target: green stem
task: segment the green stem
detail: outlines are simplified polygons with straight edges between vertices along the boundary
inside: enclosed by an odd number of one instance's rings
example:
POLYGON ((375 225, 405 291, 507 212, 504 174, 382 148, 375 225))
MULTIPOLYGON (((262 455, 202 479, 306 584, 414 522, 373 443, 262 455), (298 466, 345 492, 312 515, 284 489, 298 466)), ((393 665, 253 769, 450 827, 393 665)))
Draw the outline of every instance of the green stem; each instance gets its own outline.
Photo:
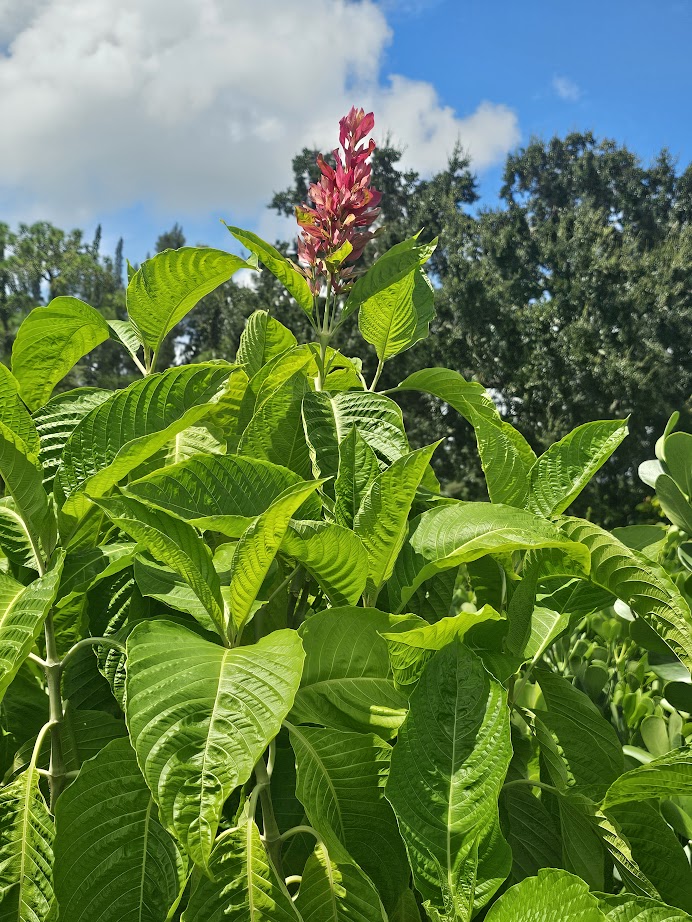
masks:
POLYGON ((89 646, 107 646, 118 650, 125 655, 126 649, 124 644, 112 637, 90 636, 77 641, 68 651, 63 658, 61 665, 63 672, 66 666, 79 650, 89 646))
POLYGON ((297 825, 289 829, 280 836, 282 842, 283 842, 295 835, 302 834, 307 834, 313 836, 318 843, 322 841, 318 832, 312 827, 308 825, 297 825))
POLYGON ((541 782, 526 778, 527 779, 519 779, 505 783, 503 786, 503 790, 505 790, 513 787, 526 786, 536 787, 547 791, 556 795, 560 795, 560 791, 554 786, 541 782))
POLYGON ((376 371, 369 389, 372 393, 374 391, 377 384, 378 383, 384 367, 384 361, 380 359, 376 371))
POLYGON ((254 771, 262 809, 263 829, 263 840, 268 854, 276 872, 280 879, 284 878, 282 859, 282 848, 281 835, 274 812, 270 786, 270 778, 263 756, 255 766, 254 771))
POLYGON ((45 670, 49 701, 49 717, 51 740, 51 751, 49 769, 50 807, 53 813, 56 802, 64 786, 66 773, 66 769, 63 753, 61 728, 64 718, 64 711, 61 690, 62 663, 58 655, 52 611, 48 613, 44 627, 46 652, 45 670))

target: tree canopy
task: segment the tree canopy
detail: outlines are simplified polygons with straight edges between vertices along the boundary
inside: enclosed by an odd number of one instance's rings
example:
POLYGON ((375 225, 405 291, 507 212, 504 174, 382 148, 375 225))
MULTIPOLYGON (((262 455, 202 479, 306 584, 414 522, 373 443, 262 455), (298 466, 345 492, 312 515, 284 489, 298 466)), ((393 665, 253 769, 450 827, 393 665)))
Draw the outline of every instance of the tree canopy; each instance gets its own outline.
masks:
MULTIPOLYGON (((584 421, 630 415, 630 436, 581 497, 579 511, 611 526, 633 519, 644 494, 635 469, 653 450, 653 444, 674 409, 689 420, 692 383, 692 165, 681 172, 665 149, 648 166, 624 146, 586 132, 546 141, 535 139, 508 157, 498 204, 480 207, 476 179, 462 150, 454 151, 446 167, 429 178, 401 168, 401 152, 389 143, 375 150, 372 183, 383 192, 382 229, 365 251, 366 267, 393 244, 422 230, 421 240, 441 238, 428 266, 437 290, 434 336, 392 360, 386 367, 379 387, 393 387, 415 366, 442 364, 488 386, 503 413, 540 451, 584 421)), ((109 320, 124 317, 122 241, 110 257, 100 252, 100 229, 90 242, 79 229, 67 232, 44 222, 12 229, 0 223, 0 354, 7 364, 16 327, 31 308, 61 294, 76 295, 94 306, 109 320)), ((230 281, 208 296, 186 319, 177 341, 160 360, 160 368, 175 362, 234 357, 246 317, 262 307, 300 328, 300 311, 270 273, 262 272, 252 286, 230 281)), ((484 486, 469 426, 433 397, 406 396, 412 443, 426 445, 443 429, 448 437, 435 459, 436 473, 450 492, 472 500, 483 495, 484 486)), ((108 341, 64 383, 112 387, 129 381, 133 371, 108 341)), ((285 216, 307 198, 309 185, 316 177, 315 152, 306 148, 293 159, 293 184, 275 194, 268 207, 285 216)), ((177 223, 156 240, 156 251, 185 245, 183 229, 177 223)), ((356 325, 345 325, 338 345, 346 355, 360 353, 356 325)), ((370 380, 378 363, 374 352, 364 360, 364 375, 370 380)), ((288 256, 295 255, 295 241, 276 244, 288 256)))

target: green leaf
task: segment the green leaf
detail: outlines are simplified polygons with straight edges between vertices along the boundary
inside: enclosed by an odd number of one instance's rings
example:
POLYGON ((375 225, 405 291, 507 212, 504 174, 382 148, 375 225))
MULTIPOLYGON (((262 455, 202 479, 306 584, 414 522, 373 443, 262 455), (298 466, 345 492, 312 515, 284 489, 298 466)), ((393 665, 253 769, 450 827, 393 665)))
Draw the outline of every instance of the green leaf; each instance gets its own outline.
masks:
POLYGON ((689 535, 692 535, 692 506, 675 481, 667 473, 662 473, 656 478, 655 485, 657 497, 664 512, 671 522, 689 535))
POLYGON ((627 547, 603 529, 584 520, 575 518, 563 518, 560 524, 561 531, 570 539, 582 543, 591 554, 591 570, 589 579, 629 605, 632 610, 649 624, 688 668, 692 667, 692 614, 686 601, 666 572, 647 558, 627 547))
POLYGON ((603 894, 598 894, 601 908, 605 914, 607 922, 692 922, 692 916, 664 904, 659 901, 623 892, 617 895, 603 894))
POLYGON ((39 567, 35 549, 32 542, 32 537, 22 517, 11 504, 11 500, 0 500, 0 549, 12 563, 37 571, 39 567))
POLYGON ((333 606, 345 606, 357 604, 365 588, 368 572, 368 561, 367 554, 359 538, 350 530, 339 525, 322 522, 293 522, 286 531, 280 552, 292 558, 303 566, 317 582, 333 606))
POLYGON ((568 766, 570 780, 581 794, 594 799, 600 799, 605 793, 609 786, 624 770, 624 761, 620 741, 612 724, 605 720, 590 698, 561 676, 541 668, 536 674, 548 711, 536 711, 536 715, 557 739, 560 747, 561 754, 568 766))
POLYGON ((409 701, 409 711, 393 751, 386 793, 394 808, 409 855, 415 885, 427 906, 449 920, 465 922, 490 899, 510 871, 511 852, 499 832, 498 799, 512 753, 506 691, 487 674, 479 658, 457 640, 433 655, 409 701))
POLYGON ((408 531, 408 517, 418 488, 434 452, 440 443, 438 442, 403 456, 378 475, 364 497, 360 508, 354 520, 353 531, 361 540, 368 555, 369 566, 368 575, 368 593, 374 599, 382 586, 390 577, 408 531))
POLYGON ((281 282, 289 293, 308 316, 312 317, 314 309, 314 299, 306 279, 277 249, 253 233, 226 224, 227 228, 232 235, 258 258, 261 263, 281 282))
POLYGON ((169 608, 192 615, 201 626, 213 633, 218 632, 207 610, 191 586, 172 569, 158 564, 150 558, 138 555, 134 561, 134 573, 137 587, 142 595, 163 603, 169 608))
POLYGON ((66 502, 63 508, 64 514, 83 515, 90 505, 83 494, 99 498, 165 445, 179 432, 194 424, 210 413, 224 393, 232 366, 209 364, 175 367, 159 374, 149 376, 116 393, 84 416, 71 433, 64 448, 58 480, 66 502))
POLYGON ((305 666, 290 720, 296 724, 305 723, 320 724, 337 729, 376 733, 383 738, 393 737, 405 716, 407 705, 406 697, 395 687, 386 644, 380 633, 409 629, 419 623, 417 618, 392 615, 372 609, 354 607, 326 609, 310 617, 300 629, 306 656, 305 666))
POLYGON ((405 849, 392 808, 385 798, 384 791, 392 748, 375 735, 312 727, 298 727, 290 726, 290 737, 297 761, 296 795, 303 804, 310 823, 319 834, 332 860, 341 865, 353 860, 374 883, 388 912, 395 907, 402 893, 408 886, 409 872, 405 849))
POLYGON ((503 830, 512 851, 512 875, 515 882, 537 874, 540 869, 550 867, 560 867, 562 863, 562 844, 558 830, 552 817, 541 800, 534 795, 528 787, 503 788, 501 803, 503 820, 503 830))
POLYGON ((238 453, 257 459, 263 459, 289 468, 304 479, 310 475, 310 460, 302 422, 302 408, 303 398, 309 387, 304 370, 296 372, 286 380, 277 385, 265 399, 257 401, 257 406, 238 443, 238 453))
POLYGON ((375 348, 379 361, 384 362, 429 336, 429 323, 434 319, 434 290, 424 272, 418 266, 406 275, 362 302, 359 314, 359 328, 363 338, 375 348))
POLYGON ((338 864, 330 859, 323 846, 318 845, 312 855, 308 858, 302 876, 299 893, 295 904, 303 922, 387 922, 387 917, 376 890, 360 868, 353 863, 343 862, 338 864))
MULTIPOLYGON (((302 482, 299 476, 287 468, 262 460, 236 455, 194 457, 156 472, 127 485, 127 491, 143 502, 176 515, 203 530, 216 531, 235 539, 286 490, 302 482)), ((317 496, 311 495, 296 513, 297 517, 320 519, 321 503, 317 496)))
POLYGON ((354 427, 382 461, 391 464, 409 451, 400 408, 389 397, 368 392, 352 391, 332 393, 322 391, 306 393, 303 402, 303 420, 315 476, 333 476, 339 469, 340 443, 349 436, 354 427))
POLYGON ((395 245, 375 262, 364 275, 357 279, 352 288, 342 313, 342 319, 345 319, 366 302, 393 286, 417 269, 431 257, 437 245, 437 238, 428 244, 418 245, 418 234, 395 245))
POLYGON ((608 810, 618 804, 671 797, 671 793, 681 796, 692 796, 692 746, 686 746, 670 752, 648 763, 623 774, 610 786, 603 799, 603 809, 608 810))
POLYGON ((483 503, 456 503, 439 506, 420 515, 411 524, 410 537, 403 547, 389 584, 390 600, 396 598, 402 608, 421 584, 438 572, 476 560, 488 554, 499 555, 523 549, 556 548, 562 549, 582 572, 588 572, 589 555, 587 550, 573 541, 566 540, 563 532, 543 518, 513 507, 483 503))
POLYGON ((397 387, 397 391, 416 390, 438 397, 458 412, 473 426, 491 501, 516 506, 523 506, 527 498, 529 486, 529 473, 536 460, 535 454, 521 434, 508 423, 502 420, 495 406, 485 390, 478 382, 468 382, 457 372, 442 367, 419 370, 408 377, 397 387))
POLYGON ((239 257, 216 249, 201 247, 183 247, 176 250, 164 250, 150 259, 145 260, 129 282, 127 290, 127 305, 128 313, 142 340, 156 354, 165 337, 203 297, 228 280, 241 268, 255 268, 239 257))
POLYGON ((130 321, 120 320, 107 320, 110 331, 110 338, 124 347, 132 358, 135 360, 143 344, 139 334, 135 327, 130 321))
POLYGON ((44 485, 49 489, 60 464, 64 447, 70 435, 84 416, 105 401, 112 395, 111 391, 92 388, 80 388, 53 397, 50 401, 34 413, 33 417, 40 440, 39 462, 43 469, 44 485))
POLYGON ((35 425, 27 409, 19 395, 19 383, 10 372, 8 368, 0 363, 0 422, 14 433, 26 446, 27 454, 37 454, 39 450, 39 440, 35 425))
POLYGON ((445 617, 432 624, 426 623, 407 631, 382 635, 387 642, 389 654, 396 683, 410 692, 410 687, 417 683, 426 665, 435 653, 456 639, 462 640, 467 632, 476 625, 492 620, 500 620, 502 616, 487 604, 477 612, 460 612, 457 616, 445 617))
POLYGON ((687 911, 692 911, 692 870, 687 856, 677 836, 652 804, 644 802, 631 802, 610 808, 607 816, 616 822, 620 832, 630 845, 632 857, 640 870, 658 892, 646 894, 658 896, 667 903, 687 911))
POLYGON ((225 637, 226 619, 219 578, 214 567, 210 550, 191 525, 160 510, 153 509, 126 495, 97 500, 98 504, 106 513, 111 521, 149 551, 154 558, 169 566, 189 584, 204 606, 220 635, 225 637))
POLYGON ((289 630, 277 631, 254 645, 229 650, 205 640, 184 628, 161 620, 137 624, 128 639, 126 715, 130 734, 141 769, 159 807, 161 822, 177 837, 195 863, 207 866, 224 802, 234 789, 248 780, 259 757, 278 732, 293 703, 302 670, 304 655, 298 633, 289 630))
POLYGON ((242 367, 250 378, 257 373, 267 362, 297 345, 297 341, 294 334, 265 310, 257 310, 248 319, 241 335, 236 357, 236 363, 242 367))
POLYGON ((672 432, 665 437, 663 445, 663 458, 671 476, 688 498, 692 498, 692 434, 685 432, 672 432))
POLYGON ((217 840, 209 864, 210 877, 199 876, 193 887, 189 903, 182 916, 182 922, 301 922, 301 917, 294 906, 288 893, 269 861, 254 820, 249 818, 243 825, 225 832, 217 840))
POLYGON ((183 884, 185 867, 175 842, 160 825, 154 803, 137 765, 135 755, 127 739, 119 739, 109 743, 93 758, 85 763, 78 777, 61 795, 56 805, 55 886, 61 922, 118 922, 129 917, 145 920, 165 919, 183 884))
POLYGON ((554 869, 546 869, 539 872, 537 877, 528 878, 508 890, 494 905, 486 917, 487 922, 605 922, 606 917, 600 909, 596 897, 590 893, 586 883, 568 872, 554 869))
POLYGON ((229 590, 229 600, 231 624, 234 636, 240 636, 250 616, 252 608, 263 582, 287 532, 289 522, 296 511, 320 484, 319 480, 292 486, 270 505, 246 530, 238 540, 232 560, 232 575, 229 590))
POLYGON ((38 772, 33 764, 10 784, 0 789, 0 921, 5 922, 42 922, 47 919, 53 902, 53 822, 40 789, 38 772))
POLYGON ((12 348, 12 370, 20 385, 20 394, 31 410, 36 410, 48 401, 54 388, 81 358, 110 337, 109 325, 101 314, 91 306, 74 297, 59 297, 52 300, 47 306, 34 308, 21 324, 12 348))
POLYGON ((29 452, 26 443, 15 433, 0 421, 0 475, 4 481, 6 494, 13 500, 16 509, 23 520, 31 537, 34 553, 38 554, 37 541, 40 541, 46 554, 51 554, 54 542, 52 531, 53 516, 43 484, 43 473, 37 456, 29 452))
POLYGON ((338 443, 338 473, 334 485, 336 501, 334 510, 336 522, 351 529, 362 500, 380 471, 376 454, 368 442, 360 433, 354 424, 349 433, 338 443))
POLYGON ((628 433, 626 420, 588 422, 578 427, 562 439, 549 447, 546 452, 537 459, 529 474, 529 494, 526 507, 531 511, 546 517, 564 512, 573 502, 593 476, 613 453, 628 433))
POLYGON ((56 597, 63 564, 62 552, 59 552, 52 569, 25 587, 5 574, 0 574, 0 700, 30 652, 56 597))

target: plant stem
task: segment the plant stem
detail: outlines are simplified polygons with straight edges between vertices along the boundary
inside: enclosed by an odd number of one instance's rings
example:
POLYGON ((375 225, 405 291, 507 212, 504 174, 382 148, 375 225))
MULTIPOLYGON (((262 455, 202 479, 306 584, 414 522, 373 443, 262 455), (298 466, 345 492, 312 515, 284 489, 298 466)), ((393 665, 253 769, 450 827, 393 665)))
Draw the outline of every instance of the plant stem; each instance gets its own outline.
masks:
POLYGON ((371 384, 369 390, 372 392, 374 392, 376 386, 379 381, 382 371, 384 367, 384 361, 380 359, 374 376, 371 384))
POLYGON ((557 795, 560 794, 559 790, 554 786, 541 782, 526 778, 527 779, 519 779, 505 783, 503 786, 503 790, 514 787, 525 786, 537 787, 541 789, 557 795))
POLYGON ((63 671, 65 667, 79 650, 89 646, 107 646, 118 650, 122 653, 126 653, 126 648, 124 644, 114 638, 98 636, 90 636, 77 641, 68 651, 62 660, 61 667, 63 671))
POLYGON ((263 756, 255 766, 254 772, 256 777, 262 811, 263 825, 263 840, 268 854, 278 876, 283 879, 282 851, 281 834, 275 817, 270 787, 270 778, 263 756))
POLYGON ((49 716, 51 743, 51 751, 49 768, 50 810, 54 812, 56 802, 64 786, 66 771, 63 754, 61 729, 64 718, 64 710, 61 691, 62 662, 58 656, 52 612, 48 613, 44 627, 46 651, 45 670, 49 700, 49 716))

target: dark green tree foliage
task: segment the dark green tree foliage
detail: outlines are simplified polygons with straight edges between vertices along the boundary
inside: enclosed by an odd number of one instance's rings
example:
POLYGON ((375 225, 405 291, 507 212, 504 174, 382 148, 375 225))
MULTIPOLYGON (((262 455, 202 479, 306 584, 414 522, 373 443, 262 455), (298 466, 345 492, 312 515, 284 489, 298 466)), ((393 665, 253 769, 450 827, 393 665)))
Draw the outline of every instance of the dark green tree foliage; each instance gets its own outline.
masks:
MULTIPOLYGON (((687 406, 692 388, 692 166, 680 175, 666 150, 648 168, 628 149, 585 132, 545 142, 537 140, 508 157, 499 206, 472 214, 469 209, 477 200, 475 181, 467 161, 456 151, 446 169, 429 179, 396 169, 400 154, 388 146, 376 152, 373 165, 374 184, 383 191, 385 233, 371 244, 365 258, 371 260, 391 244, 425 227, 425 240, 439 235, 441 239, 430 264, 437 290, 435 337, 394 359, 385 369, 383 384, 393 387, 421 362, 448 366, 468 377, 478 377, 537 451, 591 418, 631 415, 633 437, 585 492, 578 509, 585 514, 597 506, 599 519, 614 525, 633 513, 642 493, 635 470, 674 409, 687 406)), ((417 398, 408 405, 412 441, 423 445, 444 427, 449 437, 435 461, 436 472, 452 491, 476 499, 484 490, 468 426, 434 400, 417 398)), ((271 207, 286 215, 306 195, 309 181, 315 180, 314 153, 305 149, 294 161, 295 186, 274 196, 271 207)), ((348 331, 342 348, 348 355, 348 331)))

